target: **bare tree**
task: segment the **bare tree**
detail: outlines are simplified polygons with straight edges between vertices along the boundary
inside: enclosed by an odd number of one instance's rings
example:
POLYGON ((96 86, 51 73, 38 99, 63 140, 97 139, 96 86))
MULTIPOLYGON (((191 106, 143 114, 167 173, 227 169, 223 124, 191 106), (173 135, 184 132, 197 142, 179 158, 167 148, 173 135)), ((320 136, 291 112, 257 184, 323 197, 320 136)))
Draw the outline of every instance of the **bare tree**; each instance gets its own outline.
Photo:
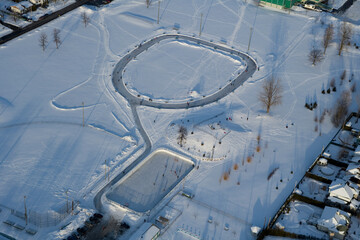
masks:
POLYGON ((346 78, 346 70, 344 70, 341 75, 340 78, 342 81, 346 78))
POLYGON ((275 106, 281 104, 282 96, 282 90, 283 90, 281 85, 280 80, 272 76, 270 79, 268 79, 263 83, 262 90, 259 95, 259 99, 262 104, 265 106, 268 114, 271 106, 275 106))
POLYGON ((356 90, 356 82, 354 82, 351 87, 350 89, 352 93, 353 91, 353 94, 356 90))
POLYGON ((333 92, 336 92, 336 89, 335 78, 332 78, 330 82, 330 87, 331 87, 333 92))
POLYGON ((313 48, 310 52, 308 56, 309 60, 312 64, 314 66, 318 63, 320 63, 324 58, 322 51, 318 49, 314 49, 316 48, 314 46, 313 48))
POLYGON ((341 26, 340 29, 339 33, 340 35, 340 42, 338 51, 338 55, 341 55, 343 49, 345 45, 350 43, 350 40, 352 36, 352 29, 351 25, 344 22, 341 26))
POLYGON ((178 133, 179 133, 178 140, 179 140, 178 144, 179 143, 181 147, 182 147, 184 143, 186 140, 187 134, 187 130, 184 126, 180 126, 178 133))
POLYGON ((331 41, 332 41, 334 33, 334 29, 333 24, 329 24, 325 31, 323 38, 323 42, 322 42, 324 49, 324 55, 326 52, 326 50, 331 41))
POLYGON ((44 52, 48 43, 48 41, 46 33, 42 32, 44 33, 41 33, 39 40, 39 43, 42 48, 42 49, 44 52))
POLYGON ((340 96, 335 104, 334 108, 332 112, 331 121, 335 127, 338 127, 343 124, 348 113, 349 106, 351 102, 351 93, 348 91, 344 91, 340 96))
POLYGON ((54 29, 53 34, 53 40, 56 45, 57 50, 61 42, 60 37, 60 30, 58 29, 54 29))
POLYGON ((90 21, 90 17, 85 13, 87 12, 82 12, 81 14, 81 18, 84 25, 86 27, 90 21))

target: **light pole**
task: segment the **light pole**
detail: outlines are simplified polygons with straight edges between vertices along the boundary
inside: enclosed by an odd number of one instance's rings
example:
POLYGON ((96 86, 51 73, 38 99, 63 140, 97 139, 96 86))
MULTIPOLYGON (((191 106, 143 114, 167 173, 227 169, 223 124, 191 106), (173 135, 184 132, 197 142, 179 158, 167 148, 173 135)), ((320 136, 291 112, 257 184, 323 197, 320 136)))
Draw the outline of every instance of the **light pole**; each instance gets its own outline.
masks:
POLYGON ((250 33, 248 47, 247 52, 249 52, 251 41, 253 29, 254 28, 250 27, 250 33))
POLYGON ((82 110, 83 116, 83 128, 84 126, 84 102, 82 102, 82 108, 83 112, 82 110))
POLYGON ((66 202, 67 214, 69 212, 68 199, 68 191, 70 190, 67 190, 65 191, 66 195, 66 202))
POLYGON ((203 13, 201 13, 200 26, 199 32, 199 36, 201 36, 202 28, 202 23, 203 13))
POLYGON ((157 20, 157 24, 159 24, 159 20, 160 6, 160 1, 158 1, 158 13, 157 20))
POLYGON ((26 196, 24 196, 24 206, 25 212, 24 217, 25 215, 26 226, 27 224, 27 213, 26 200, 26 196))

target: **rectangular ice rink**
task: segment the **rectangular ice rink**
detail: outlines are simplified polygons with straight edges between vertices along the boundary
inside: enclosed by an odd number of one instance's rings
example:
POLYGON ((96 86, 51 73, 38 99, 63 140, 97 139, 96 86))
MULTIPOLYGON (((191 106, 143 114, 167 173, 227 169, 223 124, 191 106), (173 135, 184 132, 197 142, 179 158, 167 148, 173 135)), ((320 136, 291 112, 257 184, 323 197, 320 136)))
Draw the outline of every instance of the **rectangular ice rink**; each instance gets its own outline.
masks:
POLYGON ((151 209, 160 201, 191 171, 194 166, 193 162, 180 156, 164 150, 158 150, 140 163, 136 170, 123 178, 112 191, 107 194, 108 199, 133 210, 139 212, 145 212, 151 209))

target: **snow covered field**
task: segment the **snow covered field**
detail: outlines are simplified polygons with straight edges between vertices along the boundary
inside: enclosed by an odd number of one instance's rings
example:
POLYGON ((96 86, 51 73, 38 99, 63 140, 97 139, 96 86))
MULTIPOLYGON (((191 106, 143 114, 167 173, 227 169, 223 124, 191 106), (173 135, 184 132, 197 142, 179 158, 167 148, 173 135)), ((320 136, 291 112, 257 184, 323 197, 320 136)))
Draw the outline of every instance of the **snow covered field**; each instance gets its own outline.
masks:
MULTIPOLYGON (((94 211, 93 197, 107 182, 104 177, 105 168, 110 170, 110 180, 138 157, 145 147, 128 102, 114 90, 111 79, 115 64, 129 51, 144 40, 166 33, 198 34, 201 20, 202 24, 201 39, 227 45, 243 52, 247 51, 250 33, 252 33, 249 53, 261 68, 240 87, 221 100, 202 107, 173 110, 158 109, 142 106, 137 108, 140 121, 152 144, 151 150, 167 148, 196 162, 199 167, 184 181, 184 187, 196 194, 192 200, 177 195, 169 204, 183 212, 159 239, 185 239, 192 235, 218 239, 253 239, 249 229, 251 225, 263 226, 265 220, 273 216, 324 146, 329 142, 338 129, 333 127, 328 113, 320 126, 315 120, 326 108, 330 109, 342 91, 350 89, 354 81, 358 83, 350 109, 356 110, 355 96, 359 95, 360 51, 349 45, 341 57, 337 55, 338 35, 329 46, 323 62, 313 67, 308 60, 308 54, 314 44, 320 48, 324 27, 321 22, 334 23, 336 32, 341 21, 325 13, 312 13, 312 16, 274 11, 256 6, 249 1, 223 0, 216 1, 204 0, 185 1, 181 0, 163 0, 160 5, 160 25, 156 24, 158 5, 155 1, 148 9, 141 0, 116 0, 103 8, 82 7, 0 47, 1 64, 0 99, 0 172, 4 180, 0 184, 0 204, 23 211, 23 195, 27 196, 29 210, 44 211, 61 208, 66 202, 66 191, 79 202, 80 215, 68 217, 55 228, 37 228, 38 232, 33 238, 0 223, 0 231, 21 239, 61 239, 65 234, 79 227, 87 212, 94 211), (283 88, 283 103, 271 109, 267 115, 258 100, 258 94, 265 79, 272 75, 280 78, 283 88), (184 148, 177 144, 177 128, 181 123, 188 128, 188 138, 184 148), (334 76, 338 92, 321 94, 322 85, 327 86, 334 76), (42 31, 48 35, 49 42, 44 53, 37 42, 42 31), (58 50, 52 40, 53 28, 60 28, 61 44, 58 50), (313 111, 304 108, 305 100, 310 97, 317 100, 318 108, 313 111), (92 20, 85 29, 80 17, 81 12, 87 12, 92 20), (74 223, 59 235, 59 227, 70 222, 74 223), (214 158, 219 161, 202 161, 210 156, 215 143, 214 158), (340 75, 347 70, 346 80, 340 85, 340 75), (208 223, 209 214, 214 217, 213 223, 208 223), (353 82, 347 81, 353 73, 353 82), (175 24, 179 30, 172 30, 175 24), (224 230, 227 223, 230 230, 224 230), (268 178, 275 168, 275 173, 268 178)), ((209 49, 185 46, 176 41, 167 41, 154 46, 139 56, 128 68, 128 82, 137 91, 154 97, 180 99, 188 96, 195 89, 199 95, 213 91, 229 80, 233 71, 242 66, 239 61, 209 49), (192 81, 184 75, 187 85, 173 81, 171 87, 163 86, 168 76, 178 71, 194 72, 192 81), (197 74, 193 66, 176 65, 177 56, 191 59, 193 65, 202 65, 197 74), (159 49, 168 53, 161 59, 159 49), (161 65, 159 71, 153 72, 154 66, 161 65), (132 78, 137 70, 141 78, 132 78), (206 84, 212 80, 216 88, 206 84), (210 67, 219 62, 221 67, 210 67), (149 78, 144 86, 144 75, 149 78), (196 86, 204 87, 200 92, 196 86)), ((354 40, 358 39, 360 28, 353 24, 354 40)), ((6 220, 6 215, 0 214, 0 221, 6 220)), ((296 221, 304 216, 294 216, 296 221)))
POLYGON ((52 210, 59 211, 66 205, 66 194, 71 199, 76 200, 82 198, 86 191, 86 187, 92 185, 99 175, 103 175, 102 165, 104 164, 104 159, 111 159, 124 149, 132 147, 130 143, 115 135, 88 127, 84 128, 80 124, 64 122, 34 122, 0 127, 0 133, 3 137, 2 148, 9 151, 1 151, 1 164, 0 173, 3 183, 9 183, 0 185, 0 202, 13 209, 23 210, 23 197, 26 196, 28 209, 41 213, 52 210))
POLYGON ((360 13, 359 15, 360 9, 360 2, 358 1, 354 1, 353 5, 344 13, 344 16, 352 20, 358 24, 360 23, 360 13))

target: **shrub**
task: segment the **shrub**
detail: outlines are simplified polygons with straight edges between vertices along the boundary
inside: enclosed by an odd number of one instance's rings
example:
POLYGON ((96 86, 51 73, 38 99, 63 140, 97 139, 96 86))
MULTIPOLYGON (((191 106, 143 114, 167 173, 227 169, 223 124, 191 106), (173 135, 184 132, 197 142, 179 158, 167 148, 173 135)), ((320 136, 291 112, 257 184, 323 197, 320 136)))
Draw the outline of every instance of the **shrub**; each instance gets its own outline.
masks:
POLYGON ((236 162, 233 166, 234 171, 235 170, 238 170, 239 168, 238 164, 236 162))

